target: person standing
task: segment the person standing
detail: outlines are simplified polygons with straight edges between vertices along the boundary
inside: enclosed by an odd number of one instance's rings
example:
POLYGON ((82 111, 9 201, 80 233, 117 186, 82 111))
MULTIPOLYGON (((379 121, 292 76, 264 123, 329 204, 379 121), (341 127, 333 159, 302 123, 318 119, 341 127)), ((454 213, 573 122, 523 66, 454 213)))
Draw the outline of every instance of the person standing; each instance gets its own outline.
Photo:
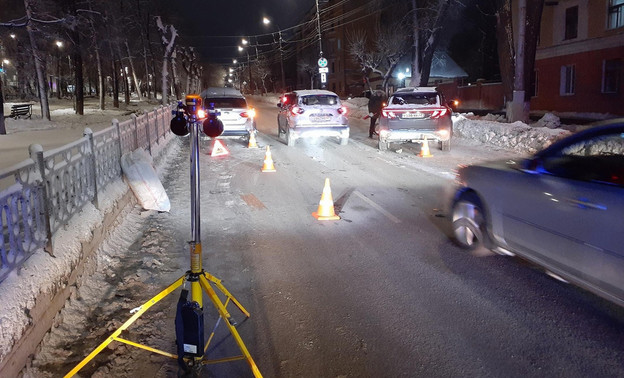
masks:
POLYGON ((371 92, 369 99, 368 108, 370 120, 369 134, 369 138, 373 138, 373 135, 377 135, 375 128, 376 122, 379 117, 381 113, 381 110, 385 104, 386 99, 385 92, 379 90, 375 90, 371 92))

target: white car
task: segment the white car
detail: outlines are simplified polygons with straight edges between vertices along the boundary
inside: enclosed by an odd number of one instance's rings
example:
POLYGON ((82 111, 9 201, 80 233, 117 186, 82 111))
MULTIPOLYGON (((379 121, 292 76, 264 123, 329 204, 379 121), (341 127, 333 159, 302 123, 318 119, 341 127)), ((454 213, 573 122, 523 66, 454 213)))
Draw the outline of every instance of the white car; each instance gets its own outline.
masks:
POLYGON ((206 109, 213 108, 219 112, 219 118, 222 122, 224 126, 222 136, 239 136, 248 137, 249 133, 256 130, 255 121, 255 110, 249 107, 244 96, 237 90, 233 88, 221 87, 211 87, 201 92, 200 96, 206 109))
POLYGON ((325 90, 297 90, 283 95, 277 105, 280 109, 278 116, 278 137, 285 135, 287 146, 294 146, 296 139, 310 137, 337 137, 341 146, 348 143, 350 131, 347 114, 347 108, 341 104, 339 97, 333 92, 325 90))

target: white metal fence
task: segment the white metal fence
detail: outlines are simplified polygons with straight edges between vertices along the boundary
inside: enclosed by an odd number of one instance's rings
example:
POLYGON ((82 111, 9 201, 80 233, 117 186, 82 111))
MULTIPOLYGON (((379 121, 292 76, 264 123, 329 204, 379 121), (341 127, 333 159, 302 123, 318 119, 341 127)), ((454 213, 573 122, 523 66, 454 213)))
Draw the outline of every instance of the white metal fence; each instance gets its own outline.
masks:
POLYGON ((54 150, 46 151, 39 145, 30 145, 30 158, 5 170, 0 172, 0 224, 2 231, 0 235, 0 283, 4 280, 12 270, 18 269, 23 262, 38 249, 43 248, 52 253, 52 236, 89 202, 97 206, 98 191, 122 175, 120 159, 123 154, 140 147, 152 153, 152 148, 165 142, 169 133, 169 123, 174 105, 157 107, 151 112, 138 116, 131 115, 131 119, 121 122, 113 119, 111 127, 95 133, 88 128, 80 139, 54 150))

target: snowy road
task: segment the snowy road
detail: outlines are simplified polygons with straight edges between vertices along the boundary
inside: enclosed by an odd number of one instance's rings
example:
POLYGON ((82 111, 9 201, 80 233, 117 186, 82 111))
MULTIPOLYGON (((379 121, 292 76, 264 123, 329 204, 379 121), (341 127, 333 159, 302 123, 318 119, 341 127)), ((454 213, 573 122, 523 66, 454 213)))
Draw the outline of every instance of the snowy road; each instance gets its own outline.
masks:
MULTIPOLYGON (((495 256, 478 258, 462 252, 448 240, 449 223, 443 210, 457 164, 517 156, 512 152, 488 148, 468 140, 458 140, 449 153, 433 149, 434 158, 417 158, 417 146, 402 146, 402 151, 378 152, 374 141, 367 138, 367 122, 354 120, 350 144, 343 146, 332 140, 305 142, 290 148, 276 138, 275 106, 258 104, 259 149, 248 149, 242 140, 226 139, 229 156, 210 158, 208 142, 201 147, 202 234, 205 270, 224 280, 225 287, 252 313, 248 321, 232 308, 247 347, 265 377, 532 376, 623 376, 624 342, 620 336, 624 317, 622 309, 573 287, 561 284, 518 259, 495 256), (329 178, 339 221, 319 222, 310 215, 317 209, 325 178, 329 178), (277 173, 261 173, 266 145, 270 147, 277 173)), ((28 377, 53 377, 66 373, 131 315, 127 312, 157 293, 189 269, 187 241, 190 237, 188 148, 182 139, 178 156, 172 161, 163 181, 173 205, 170 214, 132 210, 98 255, 97 267, 72 299, 26 371, 28 377)), ((110 377, 176 377, 175 361, 135 348, 113 344, 82 370, 81 376, 110 377)), ((149 311, 132 327, 127 337, 173 353, 176 292, 149 311)), ((202 377, 251 377, 247 363, 240 361, 204 367, 202 377)), ((223 329, 216 337, 208 354, 210 358, 239 354, 233 341, 223 329)), ((207 333, 215 322, 215 312, 208 302, 206 322, 207 333)))

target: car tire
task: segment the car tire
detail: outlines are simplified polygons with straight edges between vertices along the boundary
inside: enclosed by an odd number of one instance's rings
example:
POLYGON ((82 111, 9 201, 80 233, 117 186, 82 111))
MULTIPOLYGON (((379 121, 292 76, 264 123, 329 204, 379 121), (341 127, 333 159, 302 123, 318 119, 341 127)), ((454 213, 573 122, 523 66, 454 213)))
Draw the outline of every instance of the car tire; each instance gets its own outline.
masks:
POLYGON ((342 137, 344 138, 340 138, 340 145, 343 146, 348 144, 349 138, 347 137, 342 137))
POLYGON ((287 128, 286 131, 286 142, 287 146, 291 147, 295 145, 295 140, 292 135, 290 131, 290 128, 287 128))
POLYGON ((452 209, 452 223, 453 239, 456 244, 462 248, 477 253, 485 253, 490 252, 491 245, 487 228, 486 218, 481 201, 475 193, 463 193, 454 205, 452 209))
POLYGON ((388 150, 389 146, 389 142, 385 141, 381 139, 380 138, 378 144, 378 148, 380 151, 384 151, 388 150))
POLYGON ((451 147, 450 139, 449 139, 445 141, 440 141, 440 150, 445 151, 450 151, 451 147))

